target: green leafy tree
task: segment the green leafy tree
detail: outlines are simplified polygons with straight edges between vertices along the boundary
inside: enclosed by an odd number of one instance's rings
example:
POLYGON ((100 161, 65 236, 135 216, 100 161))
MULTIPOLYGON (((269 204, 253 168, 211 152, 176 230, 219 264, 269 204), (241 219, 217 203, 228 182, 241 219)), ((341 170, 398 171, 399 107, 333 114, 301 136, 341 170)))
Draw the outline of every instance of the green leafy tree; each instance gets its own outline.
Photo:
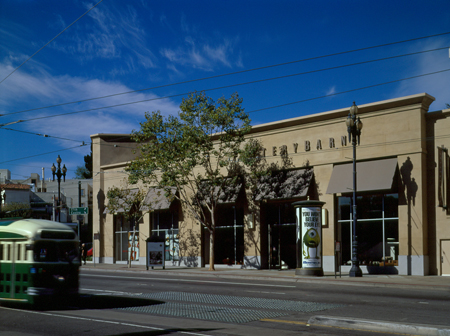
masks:
MULTIPOLYGON (((115 186, 107 190, 107 198, 108 202, 106 206, 109 213, 114 214, 121 213, 128 222, 130 222, 133 229, 133 235, 131 241, 131 251, 135 252, 135 244, 136 226, 142 218, 150 209, 150 204, 146 199, 147 191, 142 188, 130 188, 129 184, 125 183, 122 187, 115 186)), ((131 252, 128 256, 128 267, 131 267, 131 252)))
POLYGON ((92 143, 91 145, 91 153, 85 156, 84 155, 85 167, 85 171, 83 174, 84 178, 87 179, 91 179, 93 176, 93 168, 92 149, 92 143))
POLYGON ((32 210, 30 204, 26 203, 14 202, 15 203, 6 204, 1 207, 1 209, 0 216, 3 218, 8 217, 12 217, 31 218, 32 216, 32 210))
POLYGON ((147 113, 139 131, 133 131, 133 139, 140 144, 137 158, 133 160, 127 169, 131 184, 140 181, 164 190, 166 197, 175 197, 180 201, 186 214, 208 230, 210 239, 210 270, 214 270, 214 242, 216 223, 216 211, 218 204, 234 192, 242 185, 240 174, 246 170, 236 168, 246 164, 238 159, 242 151, 241 146, 245 140, 244 136, 251 130, 249 115, 241 107, 242 99, 235 93, 229 99, 221 98, 215 101, 201 93, 192 93, 181 102, 179 116, 163 117, 160 112, 147 113), (175 196, 170 190, 177 189, 175 196))
POLYGON ((85 179, 85 176, 90 174, 89 173, 89 172, 85 167, 81 166, 77 166, 77 167, 74 174, 75 174, 75 179, 85 179))
POLYGON ((84 166, 77 166, 75 173, 75 178, 78 179, 91 179, 93 176, 93 169, 92 148, 92 143, 91 145, 91 153, 85 156, 84 157, 84 162, 85 162, 84 166))

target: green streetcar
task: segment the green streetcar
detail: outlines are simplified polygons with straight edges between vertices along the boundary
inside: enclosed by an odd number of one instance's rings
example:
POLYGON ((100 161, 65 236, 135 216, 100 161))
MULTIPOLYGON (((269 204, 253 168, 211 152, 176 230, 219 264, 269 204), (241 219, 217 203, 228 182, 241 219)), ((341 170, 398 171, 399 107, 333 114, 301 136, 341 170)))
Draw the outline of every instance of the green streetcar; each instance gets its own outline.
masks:
POLYGON ((66 225, 48 220, 27 219, 0 221, 0 302, 24 302, 35 305, 47 302, 56 302, 77 296, 79 287, 79 268, 80 264, 79 243, 77 236, 73 230, 66 225))

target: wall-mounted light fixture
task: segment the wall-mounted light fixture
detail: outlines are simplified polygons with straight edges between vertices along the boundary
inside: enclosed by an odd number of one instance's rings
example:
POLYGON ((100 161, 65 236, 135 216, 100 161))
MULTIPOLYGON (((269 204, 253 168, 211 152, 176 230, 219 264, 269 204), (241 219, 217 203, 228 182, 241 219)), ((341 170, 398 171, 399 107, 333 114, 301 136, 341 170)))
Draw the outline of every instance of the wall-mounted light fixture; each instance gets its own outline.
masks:
POLYGON ((328 226, 328 210, 324 208, 322 208, 322 226, 328 226))
POLYGON ((254 229, 254 217, 253 213, 251 213, 247 215, 248 228, 250 229, 254 229))

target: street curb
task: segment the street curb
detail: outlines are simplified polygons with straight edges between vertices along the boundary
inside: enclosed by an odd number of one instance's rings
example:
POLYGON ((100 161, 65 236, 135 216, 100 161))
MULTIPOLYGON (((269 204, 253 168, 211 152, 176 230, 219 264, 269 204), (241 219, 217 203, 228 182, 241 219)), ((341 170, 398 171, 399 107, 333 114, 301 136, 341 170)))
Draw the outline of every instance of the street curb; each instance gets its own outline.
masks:
POLYGON ((411 335, 430 336, 450 336, 450 329, 434 327, 430 327, 425 325, 403 324, 380 321, 372 320, 367 320, 351 318, 347 318, 324 316, 313 316, 308 321, 309 325, 324 326, 337 327, 345 329, 364 330, 382 332, 393 332, 411 335))

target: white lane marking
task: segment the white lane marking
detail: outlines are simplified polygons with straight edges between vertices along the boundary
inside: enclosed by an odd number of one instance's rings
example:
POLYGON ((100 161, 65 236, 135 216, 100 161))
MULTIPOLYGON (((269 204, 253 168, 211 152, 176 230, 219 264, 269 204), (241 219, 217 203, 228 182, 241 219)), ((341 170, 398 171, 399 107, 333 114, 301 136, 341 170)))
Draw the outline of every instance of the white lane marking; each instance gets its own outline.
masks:
POLYGON ((254 293, 269 294, 285 295, 285 293, 279 292, 273 292, 257 291, 245 291, 247 292, 254 293))
POLYGON ((92 277, 116 278, 123 279, 146 280, 172 281, 177 282, 186 282, 209 283, 216 284, 237 285, 241 286, 243 285, 250 286, 273 287, 290 288, 294 288, 297 286, 282 285, 260 284, 247 283, 225 282, 218 281, 198 280, 179 279, 157 278, 130 277, 122 276, 97 275, 86 274, 82 274, 81 276, 92 277))
POLYGON ((135 296, 143 294, 141 293, 124 292, 122 291, 104 290, 96 289, 84 288, 80 288, 80 290, 89 291, 99 292, 104 293, 111 293, 121 295, 126 295, 135 296))
MULTIPOLYGON (((172 329, 166 329, 153 327, 142 325, 126 323, 114 321, 94 319, 81 317, 64 315, 58 314, 35 311, 24 310, 0 306, 0 309, 9 310, 24 313, 28 313, 48 316, 55 317, 66 318, 78 320, 95 322, 102 323, 113 324, 133 327, 147 329, 162 331, 167 331, 172 329)), ((202 334, 190 332, 182 331, 176 331, 183 334, 202 336, 210 336, 207 334, 202 334)))

